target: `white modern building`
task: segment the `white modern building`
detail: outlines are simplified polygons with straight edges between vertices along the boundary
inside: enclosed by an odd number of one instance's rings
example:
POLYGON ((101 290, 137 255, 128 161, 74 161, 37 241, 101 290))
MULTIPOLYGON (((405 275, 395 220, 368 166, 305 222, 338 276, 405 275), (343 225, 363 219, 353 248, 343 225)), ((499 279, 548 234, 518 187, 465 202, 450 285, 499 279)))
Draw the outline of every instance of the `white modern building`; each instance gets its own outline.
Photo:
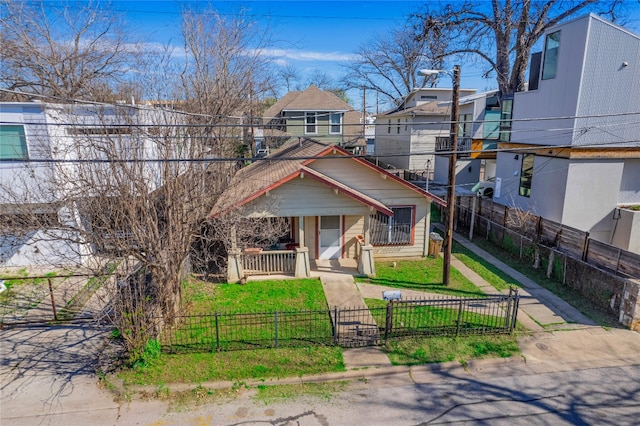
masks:
POLYGON ((0 103, 0 267, 43 265, 72 265, 85 264, 94 250, 82 242, 81 233, 88 219, 81 216, 73 201, 90 198, 99 192, 104 196, 118 179, 123 184, 150 192, 162 185, 158 163, 142 161, 158 157, 158 145, 153 137, 166 131, 166 125, 158 127, 158 123, 168 123, 161 118, 167 112, 147 107, 119 105, 66 105, 37 102, 0 103), (116 173, 112 162, 124 160, 139 168, 139 176, 145 176, 143 185, 116 173), (91 176, 87 176, 87 170, 91 170, 91 176))
POLYGON ((640 222, 632 218, 630 224, 622 223, 620 208, 640 202, 640 36, 592 14, 560 24, 547 30, 544 37, 544 51, 532 56, 528 90, 513 95, 513 118, 510 141, 500 143, 497 158, 494 201, 528 211, 545 218, 589 233, 590 237, 628 250, 640 252, 640 229, 632 230, 634 221, 637 229, 640 222))

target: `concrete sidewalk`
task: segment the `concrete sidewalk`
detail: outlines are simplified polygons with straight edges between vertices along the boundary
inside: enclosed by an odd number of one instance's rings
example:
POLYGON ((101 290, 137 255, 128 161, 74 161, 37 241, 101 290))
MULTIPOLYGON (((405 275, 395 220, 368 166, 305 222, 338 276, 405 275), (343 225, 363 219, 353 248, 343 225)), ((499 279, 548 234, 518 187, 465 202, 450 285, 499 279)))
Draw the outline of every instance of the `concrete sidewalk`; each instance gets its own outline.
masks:
MULTIPOLYGON (((454 233, 453 238, 464 247, 471 251, 515 279, 520 285, 519 293, 521 297, 519 308, 518 320, 529 330, 536 331, 591 327, 598 325, 588 318, 564 300, 506 264, 494 256, 483 250, 458 233, 454 233)), ((452 266, 457 269, 466 277, 487 294, 496 294, 501 293, 489 283, 452 255, 452 266)))

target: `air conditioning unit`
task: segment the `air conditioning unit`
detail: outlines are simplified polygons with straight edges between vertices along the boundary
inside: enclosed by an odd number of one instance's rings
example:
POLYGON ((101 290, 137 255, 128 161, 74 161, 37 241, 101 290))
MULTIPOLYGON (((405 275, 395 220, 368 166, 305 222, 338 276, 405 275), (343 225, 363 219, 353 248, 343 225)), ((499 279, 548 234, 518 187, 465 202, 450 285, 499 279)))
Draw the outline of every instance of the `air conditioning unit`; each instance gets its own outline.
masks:
POLYGON ((485 198, 493 198, 494 193, 495 189, 495 181, 493 177, 488 180, 479 182, 473 186, 472 191, 476 193, 479 196, 485 198))

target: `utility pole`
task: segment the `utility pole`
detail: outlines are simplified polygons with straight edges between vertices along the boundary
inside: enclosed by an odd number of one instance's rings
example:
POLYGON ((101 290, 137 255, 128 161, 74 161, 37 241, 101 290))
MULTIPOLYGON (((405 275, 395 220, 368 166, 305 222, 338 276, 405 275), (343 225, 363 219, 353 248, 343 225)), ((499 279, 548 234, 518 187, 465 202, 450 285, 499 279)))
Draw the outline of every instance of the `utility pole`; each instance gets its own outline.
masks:
POLYGON ((452 250, 455 201, 455 186, 456 176, 458 121, 459 117, 458 109, 459 103, 460 81, 460 65, 455 65, 453 71, 453 85, 450 134, 450 141, 451 153, 449 159, 449 169, 447 201, 447 212, 446 231, 444 241, 443 285, 449 285, 450 281, 451 251, 452 250))

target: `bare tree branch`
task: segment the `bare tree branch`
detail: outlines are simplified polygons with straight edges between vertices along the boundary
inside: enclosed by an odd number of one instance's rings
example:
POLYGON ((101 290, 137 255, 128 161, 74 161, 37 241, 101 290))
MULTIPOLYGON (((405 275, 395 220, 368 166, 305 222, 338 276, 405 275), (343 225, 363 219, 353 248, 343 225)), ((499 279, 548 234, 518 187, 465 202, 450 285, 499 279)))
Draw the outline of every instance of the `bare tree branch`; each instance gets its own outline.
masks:
POLYGON ((461 3, 453 3, 432 7, 433 4, 426 4, 423 12, 414 14, 416 37, 422 39, 430 37, 431 28, 437 27, 441 29, 442 45, 447 47, 442 53, 441 58, 459 54, 470 54, 478 57, 487 63, 495 74, 500 92, 506 94, 524 89, 526 72, 532 47, 542 35, 546 29, 580 12, 600 10, 615 18, 617 11, 622 10, 622 2, 617 1, 597 2, 593 0, 574 0, 568 1, 552 0, 544 2, 501 0, 492 0, 490 7, 485 3, 468 0, 461 3))

